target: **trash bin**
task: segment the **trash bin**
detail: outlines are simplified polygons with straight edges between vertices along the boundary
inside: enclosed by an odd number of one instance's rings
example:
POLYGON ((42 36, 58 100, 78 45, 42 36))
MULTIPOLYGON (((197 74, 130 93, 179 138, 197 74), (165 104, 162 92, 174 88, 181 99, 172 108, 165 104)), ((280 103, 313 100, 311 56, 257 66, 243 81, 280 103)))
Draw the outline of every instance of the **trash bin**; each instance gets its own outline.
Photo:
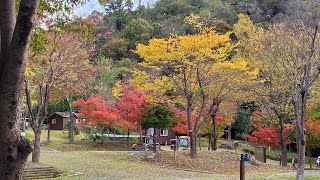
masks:
POLYGON ((255 149, 255 159, 261 162, 267 163, 266 162, 266 148, 262 146, 256 146, 255 149))
POLYGON ((170 139, 170 146, 171 150, 175 150, 174 151, 179 149, 178 142, 177 144, 177 139, 170 139))
POLYGON ((156 151, 160 151, 161 149, 160 143, 156 143, 156 151))

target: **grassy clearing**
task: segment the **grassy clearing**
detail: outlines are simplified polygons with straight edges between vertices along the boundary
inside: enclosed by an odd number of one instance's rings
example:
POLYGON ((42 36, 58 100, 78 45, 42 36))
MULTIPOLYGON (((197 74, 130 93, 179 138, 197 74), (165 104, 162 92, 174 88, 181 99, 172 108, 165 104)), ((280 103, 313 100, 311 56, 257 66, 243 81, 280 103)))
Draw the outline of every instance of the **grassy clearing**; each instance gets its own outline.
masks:
MULTIPOLYGON (((75 143, 73 144, 68 144, 68 132, 66 131, 52 131, 54 130, 50 131, 50 141, 48 144, 47 139, 47 131, 42 131, 41 136, 41 146, 44 148, 48 148, 53 149, 59 151, 67 152, 68 151, 125 151, 132 150, 132 145, 137 141, 130 141, 128 145, 126 141, 119 141, 105 140, 103 144, 96 143, 91 141, 92 140, 82 140, 82 137, 84 137, 88 134, 81 132, 80 135, 75 136, 75 143)), ((26 137, 32 140, 34 136, 32 130, 28 130, 26 133, 26 137)), ((139 146, 138 148, 142 149, 142 145, 141 147, 139 146)))
MULTIPOLYGON (((217 152, 211 152, 207 151, 207 147, 202 146, 202 150, 199 150, 199 158, 192 160, 188 157, 188 150, 178 150, 178 159, 172 160, 173 153, 169 148, 170 146, 163 147, 164 151, 157 154, 154 160, 147 160, 146 156, 136 155, 129 155, 125 150, 131 150, 131 144, 127 145, 124 141, 113 141, 109 140, 104 142, 104 144, 97 144, 88 140, 84 141, 80 139, 86 135, 83 133, 75 137, 75 144, 68 144, 67 131, 51 131, 51 139, 50 143, 46 143, 47 135, 47 131, 42 131, 42 146, 43 150, 40 159, 40 165, 44 165, 53 166, 57 171, 66 175, 57 179, 239 179, 239 153, 243 153, 240 147, 235 154, 235 150, 227 150, 221 149, 217 152), (188 169, 193 169, 200 172, 190 172, 182 170, 177 170, 177 168, 188 169), (77 176, 69 176, 67 175, 82 174, 77 176), (51 149, 59 150, 53 152, 51 149)), ((246 179, 294 179, 293 175, 287 176, 283 175, 288 172, 294 172, 287 168, 278 167, 278 162, 273 162, 274 165, 270 164, 264 164, 259 162, 254 165, 246 164, 246 179)), ((25 136, 32 139, 33 135, 32 131, 28 131, 25 136)), ((28 166, 34 166, 34 164, 28 163, 28 166)), ((313 176, 309 178, 313 180, 313 176)))
MULTIPOLYGON (((207 171, 215 173, 232 175, 238 173, 240 166, 239 159, 239 155, 231 152, 225 151, 218 151, 214 152, 204 151, 199 151, 197 159, 190 159, 187 151, 178 151, 177 154, 178 154, 176 159, 173 159, 173 152, 163 151, 156 154, 155 159, 152 163, 162 167, 172 168, 172 167, 176 168, 180 168, 191 169, 202 171, 207 171)), ((288 167, 282 167, 274 165, 262 163, 257 161, 253 163, 246 163, 246 168, 248 172, 253 174, 256 173, 267 173, 271 171, 284 172, 290 171, 292 169, 288 167)), ((131 156, 130 158, 137 158, 143 162, 151 162, 144 156, 131 156)))
MULTIPOLYGON (((58 172, 64 172, 62 177, 56 179, 137 179, 223 179, 234 180, 239 179, 238 171, 234 168, 234 172, 230 173, 228 166, 234 167, 228 163, 222 162, 224 163, 219 162, 210 165, 216 172, 209 170, 209 173, 203 173, 203 171, 195 172, 190 172, 182 170, 178 170, 176 166, 167 166, 168 161, 161 161, 164 162, 159 164, 157 155, 155 160, 143 161, 136 155, 128 154, 128 152, 115 152, 107 151, 103 152, 89 151, 76 151, 74 152, 43 152, 41 158, 41 163, 45 165, 54 166, 58 172), (71 176, 74 174, 82 174, 77 176, 71 176), (216 166, 219 170, 215 169, 216 166)), ((255 167, 255 168, 248 164, 246 164, 246 179, 253 180, 258 180, 267 179, 276 180, 283 179, 281 174, 288 172, 287 170, 279 170, 274 168, 268 169, 270 166, 263 167, 259 166, 255 167)), ((211 160, 220 154, 213 153, 210 155, 200 153, 200 161, 211 160)), ((175 162, 181 165, 184 163, 188 163, 195 164, 188 157, 183 160, 179 159, 180 162, 175 162)), ((289 176, 287 179, 295 179, 289 176)), ((191 165, 183 164, 187 167, 191 165)), ((163 151, 160 155, 164 155, 163 151)), ((179 153, 179 157, 183 157, 179 153)), ((200 169, 196 168, 194 169, 198 170, 200 169)), ((219 152, 223 153, 227 152, 219 152)))
POLYGON ((138 161, 134 159, 128 159, 125 152, 121 153, 117 152, 90 152, 78 151, 76 152, 64 152, 50 153, 46 152, 42 154, 41 161, 44 164, 54 166, 58 171, 65 172, 63 176, 56 179, 200 179, 224 179, 228 177, 226 176, 215 174, 210 174, 190 172, 183 171, 171 169, 155 166, 151 164, 138 161), (73 174, 82 174, 78 176, 69 177, 73 174))

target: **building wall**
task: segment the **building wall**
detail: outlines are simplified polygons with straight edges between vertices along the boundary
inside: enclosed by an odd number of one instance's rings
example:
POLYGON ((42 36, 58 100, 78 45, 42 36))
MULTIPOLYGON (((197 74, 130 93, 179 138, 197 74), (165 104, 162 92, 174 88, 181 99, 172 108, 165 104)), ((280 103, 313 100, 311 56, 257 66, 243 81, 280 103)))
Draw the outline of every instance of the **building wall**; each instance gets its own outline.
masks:
POLYGON ((49 117, 48 121, 50 125, 50 130, 63 130, 64 123, 65 125, 63 118, 64 120, 64 118, 56 114, 52 115, 51 117, 49 117), (56 123, 54 124, 52 124, 52 120, 55 119, 56 121, 56 123))
POLYGON ((82 118, 74 117, 73 120, 73 124, 81 130, 85 129, 83 127, 84 118, 82 118))
MULTIPOLYGON (((166 144, 170 144, 170 139, 175 139, 176 137, 176 133, 172 131, 168 130, 168 136, 161 136, 160 133, 160 129, 155 129, 156 139, 156 143, 162 144, 162 145, 166 144)), ((143 131, 142 134, 142 136, 143 142, 151 143, 148 140, 148 132, 143 131), (145 139, 146 137, 146 132, 147 134, 147 140, 145 139)))
MULTIPOLYGON (((53 130, 63 130, 65 125, 69 120, 69 117, 61 117, 61 116, 57 114, 54 114, 48 118, 49 123, 50 125, 50 129, 53 130), (56 124, 52 124, 52 119, 56 119, 56 124)), ((73 122, 75 126, 77 126, 81 131, 83 128, 83 122, 84 118, 79 118, 75 116, 73 118, 73 122)))
POLYGON ((162 144, 170 144, 170 139, 175 139, 176 137, 176 133, 172 131, 168 130, 168 136, 160 136, 160 129, 156 129, 156 132, 157 138, 156 142, 162 144))

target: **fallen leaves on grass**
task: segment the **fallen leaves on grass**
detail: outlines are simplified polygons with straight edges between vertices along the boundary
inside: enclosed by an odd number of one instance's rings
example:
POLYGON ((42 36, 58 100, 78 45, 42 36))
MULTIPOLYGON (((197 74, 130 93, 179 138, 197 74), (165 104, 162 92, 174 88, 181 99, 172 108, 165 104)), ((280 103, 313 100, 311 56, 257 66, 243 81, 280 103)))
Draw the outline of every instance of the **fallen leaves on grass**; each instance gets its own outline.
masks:
MULTIPOLYGON (((239 172, 240 164, 239 159, 240 161, 239 155, 234 153, 225 151, 209 152, 202 151, 198 152, 198 157, 194 159, 190 159, 188 152, 184 151, 178 151, 176 159, 173 158, 173 152, 167 151, 162 151, 157 153, 154 159, 150 160, 143 155, 135 155, 137 156, 130 155, 129 159, 130 158, 135 158, 141 161, 148 162, 162 167, 173 168, 179 168, 192 170, 212 172, 222 174, 231 174, 239 172)), ((266 171, 274 171, 289 170, 289 167, 283 167, 275 165, 268 164, 256 161, 254 163, 246 162, 246 171, 250 173, 256 173, 266 171)))

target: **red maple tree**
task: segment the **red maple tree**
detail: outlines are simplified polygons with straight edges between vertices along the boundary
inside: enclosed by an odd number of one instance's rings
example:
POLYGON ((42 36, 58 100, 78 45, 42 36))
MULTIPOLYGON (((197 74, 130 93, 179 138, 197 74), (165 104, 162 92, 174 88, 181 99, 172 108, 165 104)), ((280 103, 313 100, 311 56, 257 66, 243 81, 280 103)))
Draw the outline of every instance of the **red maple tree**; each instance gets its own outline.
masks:
POLYGON ((115 126, 116 127, 121 127, 123 122, 119 121, 118 122, 119 117, 117 113, 117 110, 112 102, 108 102, 104 101, 101 97, 90 97, 86 101, 82 99, 78 99, 78 100, 73 102, 72 105, 77 106, 79 109, 79 113, 81 113, 86 119, 85 124, 88 124, 96 126, 109 127, 115 126))
MULTIPOLYGON (((256 130, 250 135, 247 135, 247 137, 248 141, 253 143, 257 145, 269 146, 275 148, 279 148, 281 145, 280 139, 280 135, 278 131, 274 126, 266 127, 258 126, 256 130)), ((287 136, 292 132, 292 128, 285 128, 284 131, 285 136, 287 136)), ((291 142, 290 138, 288 138, 286 142, 288 144, 292 143, 291 142)))
POLYGON ((106 127, 106 128, 119 127, 127 131, 139 127, 143 118, 143 114, 147 108, 147 104, 145 100, 144 92, 139 90, 137 87, 130 85, 123 85, 123 95, 120 100, 116 103, 104 101, 101 97, 91 97, 84 101, 83 99, 79 99, 71 104, 79 108, 79 113, 83 114, 87 119, 84 124, 93 124, 91 125, 106 127))
POLYGON ((122 88, 123 91, 123 95, 121 99, 116 103, 117 113, 122 122, 123 121, 126 122, 126 126, 122 127, 123 129, 127 130, 140 127, 142 119, 143 119, 143 115, 148 106, 146 102, 145 93, 137 88, 136 86, 128 85, 123 85, 122 88))
MULTIPOLYGON (((178 134, 189 135, 189 131, 187 121, 187 112, 179 109, 176 107, 172 105, 173 106, 169 106, 170 111, 172 111, 179 120, 176 125, 172 128, 170 129, 178 134)), ((195 119, 193 117, 192 121, 194 125, 195 122, 195 119)))

